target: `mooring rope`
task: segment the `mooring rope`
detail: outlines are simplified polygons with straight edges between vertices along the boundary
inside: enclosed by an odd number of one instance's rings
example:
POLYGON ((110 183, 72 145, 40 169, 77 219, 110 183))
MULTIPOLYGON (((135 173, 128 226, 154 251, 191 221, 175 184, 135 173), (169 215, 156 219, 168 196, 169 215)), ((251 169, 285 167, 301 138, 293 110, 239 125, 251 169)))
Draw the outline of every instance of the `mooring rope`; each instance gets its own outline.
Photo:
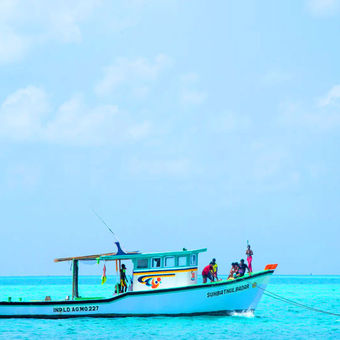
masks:
POLYGON ((293 305, 310 310, 316 312, 327 314, 335 316, 340 316, 340 314, 328 311, 323 310, 306 305, 295 301, 290 299, 288 299, 275 293, 271 292, 266 289, 259 287, 256 287, 262 290, 263 290, 263 294, 267 296, 285 303, 293 305))

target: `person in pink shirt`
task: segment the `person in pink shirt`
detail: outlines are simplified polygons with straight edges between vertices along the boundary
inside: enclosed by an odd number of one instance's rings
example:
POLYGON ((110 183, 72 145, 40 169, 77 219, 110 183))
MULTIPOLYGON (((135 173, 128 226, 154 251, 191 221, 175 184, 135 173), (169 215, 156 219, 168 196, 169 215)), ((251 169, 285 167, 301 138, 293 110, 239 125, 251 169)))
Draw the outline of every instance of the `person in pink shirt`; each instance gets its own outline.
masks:
POLYGON ((248 244, 246 252, 248 265, 249 270, 250 274, 253 270, 252 269, 252 259, 253 251, 251 249, 249 244, 248 244))
POLYGON ((213 281, 214 277, 213 279, 213 268, 212 264, 207 265, 203 270, 202 273, 203 280, 203 283, 207 283, 207 280, 209 277, 210 281, 213 281))

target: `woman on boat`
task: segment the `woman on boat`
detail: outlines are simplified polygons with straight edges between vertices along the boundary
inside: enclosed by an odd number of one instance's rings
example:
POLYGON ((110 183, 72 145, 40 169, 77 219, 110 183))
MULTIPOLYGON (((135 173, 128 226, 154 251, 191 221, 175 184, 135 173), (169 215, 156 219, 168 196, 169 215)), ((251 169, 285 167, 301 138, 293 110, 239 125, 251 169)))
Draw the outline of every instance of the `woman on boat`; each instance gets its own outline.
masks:
POLYGON ((211 282, 212 281, 214 280, 213 275, 213 265, 211 263, 205 267, 202 272, 203 282, 203 283, 207 283, 207 278, 209 278, 211 282))
POLYGON ((249 270, 250 274, 252 271, 252 258, 253 252, 250 247, 250 245, 248 245, 247 248, 246 252, 248 265, 249 270))

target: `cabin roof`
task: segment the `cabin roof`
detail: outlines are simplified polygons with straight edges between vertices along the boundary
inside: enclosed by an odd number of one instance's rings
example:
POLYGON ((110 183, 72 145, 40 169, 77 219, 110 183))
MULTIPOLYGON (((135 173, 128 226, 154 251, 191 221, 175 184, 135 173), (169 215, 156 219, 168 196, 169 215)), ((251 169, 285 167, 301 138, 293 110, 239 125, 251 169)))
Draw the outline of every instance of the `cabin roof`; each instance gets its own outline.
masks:
MULTIPOLYGON (((60 262, 76 260, 83 261, 95 261, 99 259, 101 259, 102 256, 117 256, 119 257, 116 252, 112 252, 110 253, 106 253, 90 255, 81 256, 67 257, 61 258, 57 258, 53 261, 56 262, 60 262)), ((136 254, 139 254, 139 251, 133 251, 131 252, 127 252, 125 256, 130 257, 136 254)))
POLYGON ((137 253, 130 255, 106 255, 100 256, 99 260, 107 260, 126 259, 147 258, 156 257, 173 256, 188 255, 207 251, 207 248, 204 248, 200 249, 191 250, 173 251, 164 252, 144 253, 137 253))
POLYGON ((129 252, 122 254, 117 254, 117 252, 108 253, 91 255, 60 258, 55 259, 54 262, 60 262, 76 260, 81 261, 94 261, 103 260, 107 261, 120 260, 129 260, 139 258, 146 258, 166 256, 170 256, 189 255, 194 253, 198 253, 207 251, 207 248, 203 248, 201 249, 190 250, 174 251, 165 252, 145 253, 141 253, 137 251, 129 252))

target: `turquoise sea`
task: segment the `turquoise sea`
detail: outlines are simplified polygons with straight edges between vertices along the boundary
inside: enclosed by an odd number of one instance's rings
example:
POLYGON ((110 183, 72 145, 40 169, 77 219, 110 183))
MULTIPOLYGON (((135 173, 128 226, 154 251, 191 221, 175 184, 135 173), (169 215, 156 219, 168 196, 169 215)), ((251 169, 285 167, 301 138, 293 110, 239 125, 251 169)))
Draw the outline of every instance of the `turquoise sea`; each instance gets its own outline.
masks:
MULTIPOLYGON (((88 318, 53 320, 15 319, 0 319, 0 338, 7 339, 157 339, 230 339, 236 337, 250 339, 340 339, 340 316, 335 316, 319 313, 293 306, 271 298, 264 295, 254 315, 250 314, 220 317, 210 316, 191 317, 115 318, 110 319, 100 318, 88 318)), ((267 290, 306 305, 340 314, 340 276, 273 276, 267 290)), ((54 299, 63 299, 71 293, 71 277, 0 277, 0 300, 7 301, 10 296, 13 301, 43 299, 47 294, 54 299)), ((100 277, 84 276, 80 279, 80 295, 85 296, 96 296, 101 297, 112 296, 114 282, 108 278, 108 283, 100 285, 100 277)))

